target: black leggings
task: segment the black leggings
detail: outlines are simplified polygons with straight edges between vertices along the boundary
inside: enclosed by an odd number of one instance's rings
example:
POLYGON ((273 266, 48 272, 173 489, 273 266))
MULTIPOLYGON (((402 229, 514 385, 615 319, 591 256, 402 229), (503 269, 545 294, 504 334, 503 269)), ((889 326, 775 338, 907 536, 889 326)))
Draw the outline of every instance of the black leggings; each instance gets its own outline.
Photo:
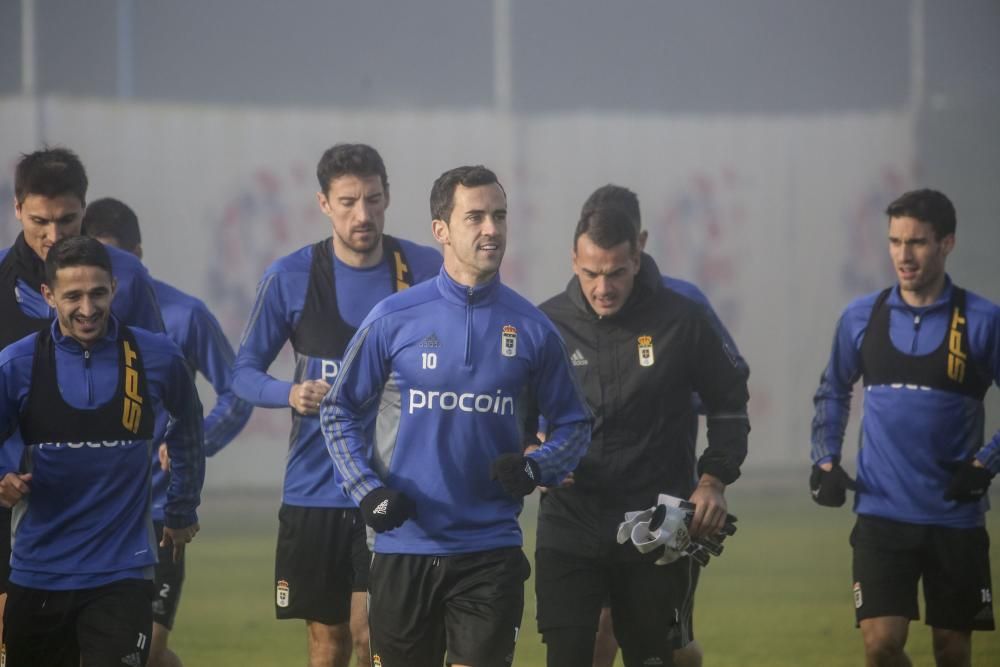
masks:
POLYGON ((592 667, 593 661, 595 634, 594 630, 581 627, 561 627, 548 630, 543 634, 543 641, 546 645, 547 651, 547 667, 592 667))

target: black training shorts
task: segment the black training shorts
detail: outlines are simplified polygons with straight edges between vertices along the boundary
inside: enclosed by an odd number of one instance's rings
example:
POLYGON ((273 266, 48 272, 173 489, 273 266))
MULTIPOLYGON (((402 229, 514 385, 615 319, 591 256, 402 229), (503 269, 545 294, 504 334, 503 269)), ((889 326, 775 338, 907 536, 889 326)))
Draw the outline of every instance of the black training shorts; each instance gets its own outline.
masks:
POLYGON ((359 514, 354 527, 354 531, 351 538, 352 562, 352 592, 367 592, 369 571, 371 560, 371 552, 368 546, 368 530, 359 514))
MULTIPOLYGON (((291 506, 283 504, 279 511, 279 530, 276 553, 275 572, 275 606, 277 619, 295 618, 318 622, 327 625, 337 625, 349 622, 351 599, 355 579, 355 563, 367 565, 367 560, 356 556, 360 548, 355 542, 364 539, 364 528, 357 509, 291 506)), ((363 570, 357 577, 365 576, 363 570)))
POLYGON ((557 628, 576 627, 596 632, 602 606, 610 606, 616 639, 627 657, 641 657, 635 664, 658 658, 668 663, 673 650, 682 648, 693 640, 693 604, 700 568, 692 559, 684 557, 666 565, 654 565, 655 556, 639 560, 621 560, 610 558, 586 558, 553 549, 538 549, 535 556, 538 630, 542 635, 557 628))
POLYGON ((964 529, 903 523, 877 517, 859 515, 850 539, 853 550, 853 591, 857 623, 869 618, 899 616, 915 620, 920 618, 918 603, 918 580, 922 579, 926 605, 926 624, 936 628, 964 631, 994 629, 988 538, 985 528, 964 529))
POLYGON ((152 626, 151 598, 152 582, 140 579, 126 579, 92 589, 52 591, 21 587, 10 583, 4 619, 4 639, 6 647, 6 667, 78 667, 82 665, 144 665, 148 659, 152 626))
POLYGON ((6 593, 9 580, 10 570, 10 562, 12 553, 11 534, 12 509, 0 507, 0 594, 6 593))
POLYGON ((400 554, 374 554, 369 579, 369 623, 372 663, 384 667, 439 667, 447 654, 448 664, 464 664, 479 667, 505 667, 511 664, 523 611, 524 584, 530 573, 530 566, 519 546, 482 552, 443 556, 400 554))

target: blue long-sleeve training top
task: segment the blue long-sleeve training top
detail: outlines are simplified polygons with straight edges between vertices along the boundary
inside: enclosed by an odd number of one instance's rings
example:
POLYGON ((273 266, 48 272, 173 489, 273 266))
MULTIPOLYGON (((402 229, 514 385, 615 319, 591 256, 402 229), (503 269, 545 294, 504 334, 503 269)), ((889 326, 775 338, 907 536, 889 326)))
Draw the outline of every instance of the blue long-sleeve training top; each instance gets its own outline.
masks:
MULTIPOLYGON (((958 465, 974 456, 994 474, 1000 471, 1000 431, 985 442, 983 401, 962 393, 908 383, 898 383, 870 384, 864 388, 864 413, 858 457, 858 486, 854 506, 856 513, 912 523, 965 527, 982 526, 988 502, 964 503, 943 500, 944 492, 958 465)), ((897 285, 889 293, 884 304, 889 310, 889 335, 893 349, 914 360, 925 359, 942 347, 966 337, 970 373, 980 373, 988 380, 1000 385, 1000 307, 979 296, 966 291, 965 321, 957 322, 950 306, 955 288, 949 278, 942 294, 932 305, 917 308, 903 302, 897 285)), ((837 326, 830 358, 814 398, 815 412, 812 428, 812 461, 840 460, 853 386, 862 376, 862 347, 879 293, 873 293, 855 300, 844 311, 837 326)))
MULTIPOLYGON (((301 416, 290 408, 288 400, 292 385, 307 380, 324 380, 332 384, 339 371, 342 358, 320 358, 296 353, 293 381, 281 380, 269 374, 268 369, 282 348, 292 337, 304 312, 315 246, 310 245, 277 260, 267 269, 258 286, 255 302, 242 338, 234 367, 233 390, 239 397, 259 407, 289 409, 292 421, 283 491, 283 503, 296 506, 345 508, 354 506, 337 481, 324 444, 318 416, 301 416)), ((344 264, 333 256, 332 268, 340 317, 348 324, 357 327, 376 303, 394 292, 393 277, 384 261, 370 268, 357 269, 344 264)), ((435 249, 399 239, 415 283, 434 277, 441 264, 441 256, 435 249)))
MULTIPOLYGON (((234 439, 248 422, 253 408, 251 404, 236 397, 231 388, 232 372, 235 354, 218 321, 202 301, 164 282, 154 279, 153 284, 168 336, 177 344, 191 368, 205 376, 216 393, 216 403, 204 420, 204 445, 206 456, 213 456, 234 439)), ((157 452, 153 452, 153 519, 163 521, 163 512, 169 475, 161 469, 157 452)))
MULTIPOLYGON (((151 519, 150 460, 154 439, 90 442, 56 442, 30 446, 24 471, 31 473, 30 492, 14 507, 12 572, 9 580, 21 586, 51 590, 90 588, 126 578, 148 578, 156 558, 156 542, 151 519)), ((201 406, 189 370, 179 349, 167 336, 130 327, 141 356, 143 379, 153 406, 140 407, 169 413, 175 422, 174 436, 168 444, 172 470, 165 511, 165 525, 178 529, 195 523, 204 475, 204 459, 201 406)), ((75 339, 61 335, 57 321, 51 325, 58 390, 69 409, 94 410, 110 402, 120 390, 121 367, 117 320, 110 318, 107 335, 85 351, 75 339)), ((37 334, 32 334, 0 351, 0 436, 21 428, 20 418, 29 398, 37 334)))
POLYGON ((563 342, 553 325, 538 309, 495 279, 474 289, 457 283, 442 268, 437 278, 386 299, 371 311, 350 345, 337 381, 322 403, 320 415, 328 447, 350 497, 357 503, 375 488, 385 486, 403 492, 416 502, 416 516, 397 529, 376 535, 374 550, 380 553, 444 554, 475 552, 523 544, 517 518, 523 503, 510 497, 490 475, 491 465, 500 454, 523 451, 527 414, 543 414, 547 421, 550 438, 529 456, 539 464, 542 485, 557 485, 578 463, 589 444, 592 416, 573 374, 563 342))
MULTIPOLYGON (((142 262, 132 254, 113 247, 106 247, 112 263, 112 272, 116 282, 116 289, 112 305, 112 313, 122 322, 130 326, 139 327, 154 332, 164 332, 164 325, 151 277, 142 262)), ((24 281, 17 279, 17 299, 23 312, 30 317, 50 319, 55 318, 55 311, 49 307, 43 296, 24 281)), ((19 433, 15 432, 0 449, 0 478, 6 473, 17 472, 23 449, 19 433)), ((0 262, 11 251, 9 247, 0 251, 0 262)))

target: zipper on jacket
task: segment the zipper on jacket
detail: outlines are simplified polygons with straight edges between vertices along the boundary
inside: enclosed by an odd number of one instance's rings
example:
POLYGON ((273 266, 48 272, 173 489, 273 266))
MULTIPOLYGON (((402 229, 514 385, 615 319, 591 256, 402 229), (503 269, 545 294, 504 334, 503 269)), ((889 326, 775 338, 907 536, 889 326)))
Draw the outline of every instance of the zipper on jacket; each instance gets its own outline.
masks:
POLYGON ((91 358, 90 350, 84 350, 85 374, 87 382, 88 398, 88 407, 92 407, 94 403, 92 378, 90 356, 91 358))
POLYGON ((922 319, 921 314, 915 314, 913 320, 913 326, 914 326, 912 342, 911 347, 911 354, 917 354, 917 344, 918 336, 922 319))
POLYGON ((474 289, 470 286, 467 290, 466 325, 466 335, 465 358, 464 366, 471 366, 471 359, 472 353, 471 349, 472 343, 473 319, 473 301, 474 289))

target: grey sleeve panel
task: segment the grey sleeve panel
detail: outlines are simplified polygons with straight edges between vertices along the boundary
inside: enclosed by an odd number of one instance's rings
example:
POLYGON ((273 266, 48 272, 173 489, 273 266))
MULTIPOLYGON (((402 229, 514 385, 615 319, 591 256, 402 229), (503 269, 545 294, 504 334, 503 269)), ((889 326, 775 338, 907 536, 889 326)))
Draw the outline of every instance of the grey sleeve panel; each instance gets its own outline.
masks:
POLYGON ((381 396, 375 423, 372 467, 376 474, 384 481, 388 476, 394 452, 396 448, 401 412, 401 398, 398 383, 395 376, 391 375, 384 387, 381 396))

